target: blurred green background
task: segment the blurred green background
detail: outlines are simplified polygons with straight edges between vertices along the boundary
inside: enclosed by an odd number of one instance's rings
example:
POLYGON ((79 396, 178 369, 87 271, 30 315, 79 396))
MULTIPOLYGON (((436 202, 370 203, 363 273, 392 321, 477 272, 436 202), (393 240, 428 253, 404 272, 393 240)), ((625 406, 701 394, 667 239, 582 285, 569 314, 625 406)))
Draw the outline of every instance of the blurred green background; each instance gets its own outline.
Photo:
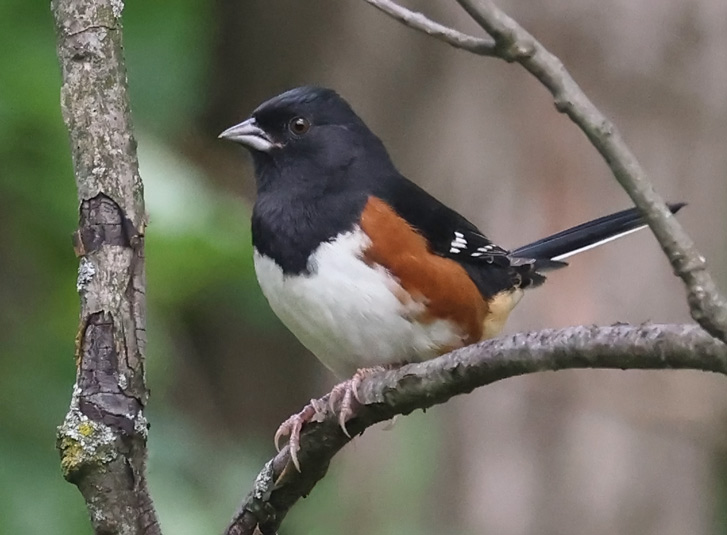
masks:
MULTIPOLYGON (((177 535, 220 532, 251 485, 254 476, 272 452, 272 436, 278 422, 332 385, 333 379, 274 318, 258 290, 252 269, 248 216, 254 195, 250 164, 242 149, 217 142, 216 133, 244 118, 261 100, 304 82, 336 87, 382 137, 404 172, 475 221, 504 246, 514 246, 629 203, 581 134, 554 110, 546 92, 516 67, 468 56, 397 25, 360 1, 179 0, 173 3, 128 1, 123 24, 133 114, 150 220, 147 240, 150 418, 150 486, 165 532, 177 535)), ((392 432, 369 431, 335 460, 329 476, 289 516, 281 533, 499 533, 707 534, 725 532, 725 379, 696 373, 590 372, 547 374, 508 381, 427 412, 400 419, 392 432)), ((5 0, 0 9, 0 533, 91 534, 82 498, 61 476, 53 436, 67 409, 74 377, 73 343, 77 325, 76 260, 69 240, 77 222, 77 203, 66 133, 59 113, 59 76, 52 19, 47 3, 5 0)), ((727 288, 727 151, 727 73, 722 52, 727 48, 727 6, 715 0, 678 3, 571 1, 538 5, 519 0, 505 6, 570 65, 577 79, 624 132, 665 196, 691 202, 682 217, 708 258, 723 288, 727 288)), ((570 276, 555 275, 550 285, 529 297, 514 316, 509 331, 582 323, 688 321, 682 289, 647 234, 573 261, 570 276)), ((467 31, 478 31, 454 3, 409 3, 467 31)))

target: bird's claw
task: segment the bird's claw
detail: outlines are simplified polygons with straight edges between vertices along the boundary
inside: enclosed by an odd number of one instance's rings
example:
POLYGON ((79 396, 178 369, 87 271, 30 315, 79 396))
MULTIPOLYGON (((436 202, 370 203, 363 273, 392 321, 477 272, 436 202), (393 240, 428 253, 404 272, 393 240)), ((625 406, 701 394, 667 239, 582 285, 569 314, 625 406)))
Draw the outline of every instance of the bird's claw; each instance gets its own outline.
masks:
POLYGON ((354 397, 358 401, 358 396, 353 387, 353 379, 337 384, 332 390, 329 397, 329 408, 332 413, 338 412, 338 422, 345 435, 349 438, 352 438, 346 427, 346 422, 354 415, 353 404, 354 397))
POLYGON ((286 436, 288 437, 288 446, 291 460, 299 473, 301 470, 298 455, 300 448, 300 433, 304 424, 316 420, 323 411, 323 408, 317 399, 312 399, 300 412, 291 416, 280 425, 274 436, 274 444, 277 451, 281 450, 280 444, 280 439, 286 436))
POLYGON ((338 421, 341 428, 344 433, 348 438, 352 438, 346 427, 346 422, 352 418, 355 414, 355 404, 363 405, 358 391, 361 384, 368 375, 384 370, 384 367, 374 367, 370 368, 363 368, 356 371, 352 378, 337 385, 332 389, 329 399, 329 408, 334 414, 338 411, 338 421))
POLYGON ((274 443, 278 453, 281 449, 280 440, 284 437, 288 436, 288 446, 291 459, 296 469, 301 472, 298 456, 300 449, 300 435, 303 425, 315 421, 324 421, 327 410, 334 414, 338 413, 338 422, 343 432, 348 438, 352 438, 346 427, 346 422, 355 415, 356 404, 362 404, 358 391, 359 387, 366 376, 384 369, 377 367, 359 369, 352 378, 336 385, 329 395, 327 408, 321 400, 313 399, 298 413, 291 416, 280 425, 274 436, 274 443))

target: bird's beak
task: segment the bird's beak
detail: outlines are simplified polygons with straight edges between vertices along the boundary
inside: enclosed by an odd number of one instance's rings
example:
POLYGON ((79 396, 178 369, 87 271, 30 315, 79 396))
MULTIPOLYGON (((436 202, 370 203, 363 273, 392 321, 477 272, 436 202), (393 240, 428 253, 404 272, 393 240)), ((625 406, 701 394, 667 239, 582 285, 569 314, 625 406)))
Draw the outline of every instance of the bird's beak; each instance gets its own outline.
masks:
POLYGON ((258 126, 254 117, 229 128, 222 132, 218 137, 239 143, 253 150, 264 152, 270 151, 275 145, 268 134, 258 126))

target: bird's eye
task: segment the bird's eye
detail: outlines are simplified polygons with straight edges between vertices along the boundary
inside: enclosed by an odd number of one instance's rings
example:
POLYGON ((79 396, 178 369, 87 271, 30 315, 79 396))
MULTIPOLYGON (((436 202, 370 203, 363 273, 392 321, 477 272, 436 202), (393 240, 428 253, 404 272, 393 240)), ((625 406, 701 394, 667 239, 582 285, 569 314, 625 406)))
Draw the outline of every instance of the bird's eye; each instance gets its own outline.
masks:
POLYGON ((298 135, 302 135, 306 133, 309 129, 311 125, 309 121, 303 117, 297 116, 289 121, 288 128, 292 134, 298 135))

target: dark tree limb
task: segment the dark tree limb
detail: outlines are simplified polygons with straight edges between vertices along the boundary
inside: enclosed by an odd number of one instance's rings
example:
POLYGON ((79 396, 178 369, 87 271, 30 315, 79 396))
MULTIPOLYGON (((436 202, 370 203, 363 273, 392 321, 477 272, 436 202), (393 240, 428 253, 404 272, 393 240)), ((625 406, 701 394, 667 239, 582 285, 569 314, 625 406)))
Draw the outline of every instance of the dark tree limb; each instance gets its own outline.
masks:
MULTIPOLYGON (((363 404, 347 426, 353 437, 373 424, 444 402, 456 395, 468 393, 474 389, 506 378, 543 371, 582 368, 648 369, 693 369, 727 374, 727 345, 711 337, 696 325, 616 325, 608 327, 585 326, 518 334, 473 345, 432 360, 377 374, 364 380, 359 391, 363 404)), ((324 421, 307 425, 302 432, 299 456, 302 471, 298 472, 292 465, 287 446, 267 463, 257 478, 254 487, 226 531, 226 535, 249 535, 257 526, 263 534, 274 534, 287 513, 299 498, 306 496, 325 474, 331 459, 350 440, 337 425, 337 415, 328 413, 324 421)), ((327 407, 326 396, 319 401, 327 407)))
MULTIPOLYGON (((669 260, 675 273, 685 283, 691 316, 708 332, 723 341, 727 341, 727 303, 707 269, 706 260, 697 249, 693 241, 670 211, 634 155, 628 147, 614 125, 592 103, 573 79, 559 59, 551 53, 527 31, 489 0, 456 0, 466 11, 494 40, 494 50, 489 55, 520 64, 540 81, 553 95, 557 110, 567 115, 579 126, 606 161, 615 177, 643 214, 669 260)), ((431 35, 440 25, 389 0, 364 0, 408 26, 431 35), (418 24, 407 22, 415 18, 418 24)))
POLYGON ((80 259, 77 287, 81 299, 80 324, 76 339, 77 376, 69 411, 58 431, 58 445, 64 477, 78 486, 86 502, 95 534, 159 534, 160 530, 145 479, 147 424, 143 414, 148 395, 144 373, 146 336, 145 327, 144 235, 145 219, 143 193, 131 124, 125 70, 122 53, 121 14, 123 3, 118 0, 54 0, 52 5, 57 35, 57 50, 62 71, 61 105, 64 120, 69 132, 79 200, 79 227, 74 236, 74 248, 80 259))

